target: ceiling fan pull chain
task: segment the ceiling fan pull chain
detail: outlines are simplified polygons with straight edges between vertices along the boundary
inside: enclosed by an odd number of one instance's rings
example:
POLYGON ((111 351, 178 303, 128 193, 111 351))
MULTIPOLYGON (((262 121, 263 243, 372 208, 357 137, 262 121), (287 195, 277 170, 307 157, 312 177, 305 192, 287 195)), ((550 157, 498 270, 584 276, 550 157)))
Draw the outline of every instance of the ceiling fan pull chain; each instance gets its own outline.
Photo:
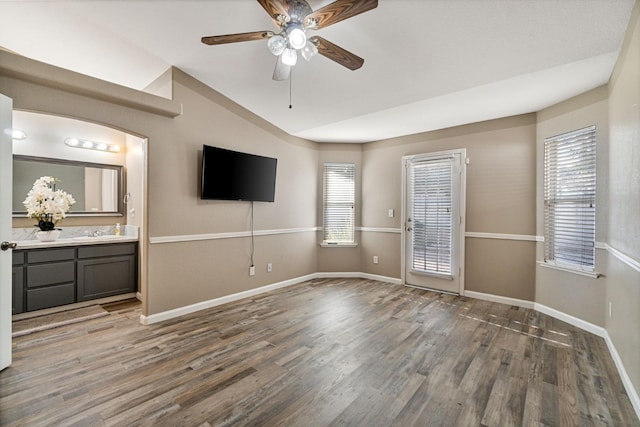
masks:
POLYGON ((293 72, 291 72, 289 79, 290 84, 289 91, 289 109, 292 109, 292 78, 293 72))

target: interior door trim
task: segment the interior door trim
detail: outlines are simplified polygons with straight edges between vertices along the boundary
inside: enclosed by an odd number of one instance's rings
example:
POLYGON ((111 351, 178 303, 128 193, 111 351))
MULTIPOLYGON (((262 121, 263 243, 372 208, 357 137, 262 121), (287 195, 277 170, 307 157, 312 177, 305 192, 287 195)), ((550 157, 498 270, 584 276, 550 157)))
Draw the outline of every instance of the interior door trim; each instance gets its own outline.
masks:
MULTIPOLYGON (((402 222, 401 231, 401 283, 406 286, 417 287, 406 282, 406 266, 407 258, 406 249, 407 229, 408 225, 405 220, 407 214, 406 209, 407 196, 406 192, 407 188, 407 168, 408 162, 415 158, 428 156, 430 159, 449 158, 459 153, 461 160, 459 205, 460 215, 459 233, 458 233, 459 257, 458 263, 459 267, 459 284, 458 295, 464 295, 465 287, 465 265, 466 213, 466 166, 469 161, 467 157, 466 148, 460 148, 458 149, 402 156, 400 165, 401 169, 401 218, 402 222)), ((438 292, 448 292, 438 290, 438 292)))

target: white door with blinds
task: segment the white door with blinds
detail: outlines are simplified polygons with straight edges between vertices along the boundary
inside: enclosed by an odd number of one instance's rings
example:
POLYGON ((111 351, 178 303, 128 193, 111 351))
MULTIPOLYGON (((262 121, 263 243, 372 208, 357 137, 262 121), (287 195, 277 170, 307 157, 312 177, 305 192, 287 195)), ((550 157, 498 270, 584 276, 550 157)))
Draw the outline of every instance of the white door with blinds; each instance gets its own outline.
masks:
POLYGON ((408 156, 403 158, 404 213, 403 248, 404 284, 460 294, 463 290, 465 170, 466 150, 454 150, 445 152, 408 156))

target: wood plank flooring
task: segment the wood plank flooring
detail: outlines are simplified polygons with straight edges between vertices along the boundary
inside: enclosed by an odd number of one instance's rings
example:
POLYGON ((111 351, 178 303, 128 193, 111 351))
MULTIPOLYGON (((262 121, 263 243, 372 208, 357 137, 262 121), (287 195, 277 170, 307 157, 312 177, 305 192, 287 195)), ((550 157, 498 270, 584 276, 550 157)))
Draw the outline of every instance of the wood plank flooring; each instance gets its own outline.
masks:
POLYGON ((0 373, 0 426, 217 426, 236 425, 273 426, 640 426, 603 339, 532 310, 361 279, 333 279, 312 281, 150 326, 139 325, 139 306, 124 305, 107 308, 111 315, 16 338, 13 342, 14 365, 0 373))

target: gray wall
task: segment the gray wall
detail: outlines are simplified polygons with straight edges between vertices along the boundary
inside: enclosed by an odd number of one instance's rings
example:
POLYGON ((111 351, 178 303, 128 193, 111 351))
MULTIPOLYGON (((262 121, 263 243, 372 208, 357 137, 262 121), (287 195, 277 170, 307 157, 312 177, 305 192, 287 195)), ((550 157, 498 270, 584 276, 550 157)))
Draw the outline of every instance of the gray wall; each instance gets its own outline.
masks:
POLYGON ((617 252, 628 257, 627 262, 607 251, 607 270, 605 306, 611 303, 612 315, 605 318, 606 329, 617 350, 637 393, 640 394, 640 334, 637 327, 640 323, 640 105, 640 2, 636 2, 633 12, 622 53, 614 71, 609 87, 609 112, 610 134, 608 199, 609 211, 607 226, 607 244, 617 252))
MULTIPOLYGON (((537 222, 538 234, 543 236, 543 154, 545 138, 596 124, 597 149, 596 154, 597 167, 596 210, 596 241, 605 243, 606 237, 608 204, 607 199, 609 130, 607 88, 604 86, 544 110, 538 113, 537 140, 538 169, 537 222)), ((602 279, 594 279, 545 267, 538 266, 536 272, 536 302, 579 318, 599 326, 604 326, 605 308, 603 304, 605 286, 602 279)), ((596 258, 597 269, 601 268, 603 251, 597 249, 596 258)), ((539 242, 537 252, 537 261, 543 261, 543 243, 539 242)))
MULTIPOLYGON (((323 222, 322 202, 323 182, 323 164, 329 162, 355 163, 356 194, 355 225, 360 228, 362 221, 362 170, 363 166, 362 159, 362 148, 360 144, 318 144, 317 186, 316 191, 318 196, 316 210, 317 226, 322 228, 323 222)), ((357 272, 361 271, 360 257, 362 245, 362 235, 358 230, 354 235, 358 247, 318 247, 317 258, 317 267, 319 272, 357 272)), ((324 239, 321 230, 317 236, 317 241, 320 242, 324 239)))
MULTIPOLYGON (((402 228, 401 203, 402 157, 408 155, 466 148, 470 163, 467 168, 466 231, 470 232, 530 236, 533 241, 515 241, 506 236, 502 239, 466 238, 466 290, 492 294, 533 301, 535 293, 534 283, 535 219, 535 148, 536 116, 530 114, 365 144, 363 148, 362 226, 366 228, 402 228), (395 208, 396 216, 390 219, 387 214, 389 208, 395 208)), ((401 234, 374 231, 362 233, 362 270, 368 273, 400 278, 402 268, 400 258, 401 234), (380 265, 372 264, 372 255, 379 255, 380 265)))

